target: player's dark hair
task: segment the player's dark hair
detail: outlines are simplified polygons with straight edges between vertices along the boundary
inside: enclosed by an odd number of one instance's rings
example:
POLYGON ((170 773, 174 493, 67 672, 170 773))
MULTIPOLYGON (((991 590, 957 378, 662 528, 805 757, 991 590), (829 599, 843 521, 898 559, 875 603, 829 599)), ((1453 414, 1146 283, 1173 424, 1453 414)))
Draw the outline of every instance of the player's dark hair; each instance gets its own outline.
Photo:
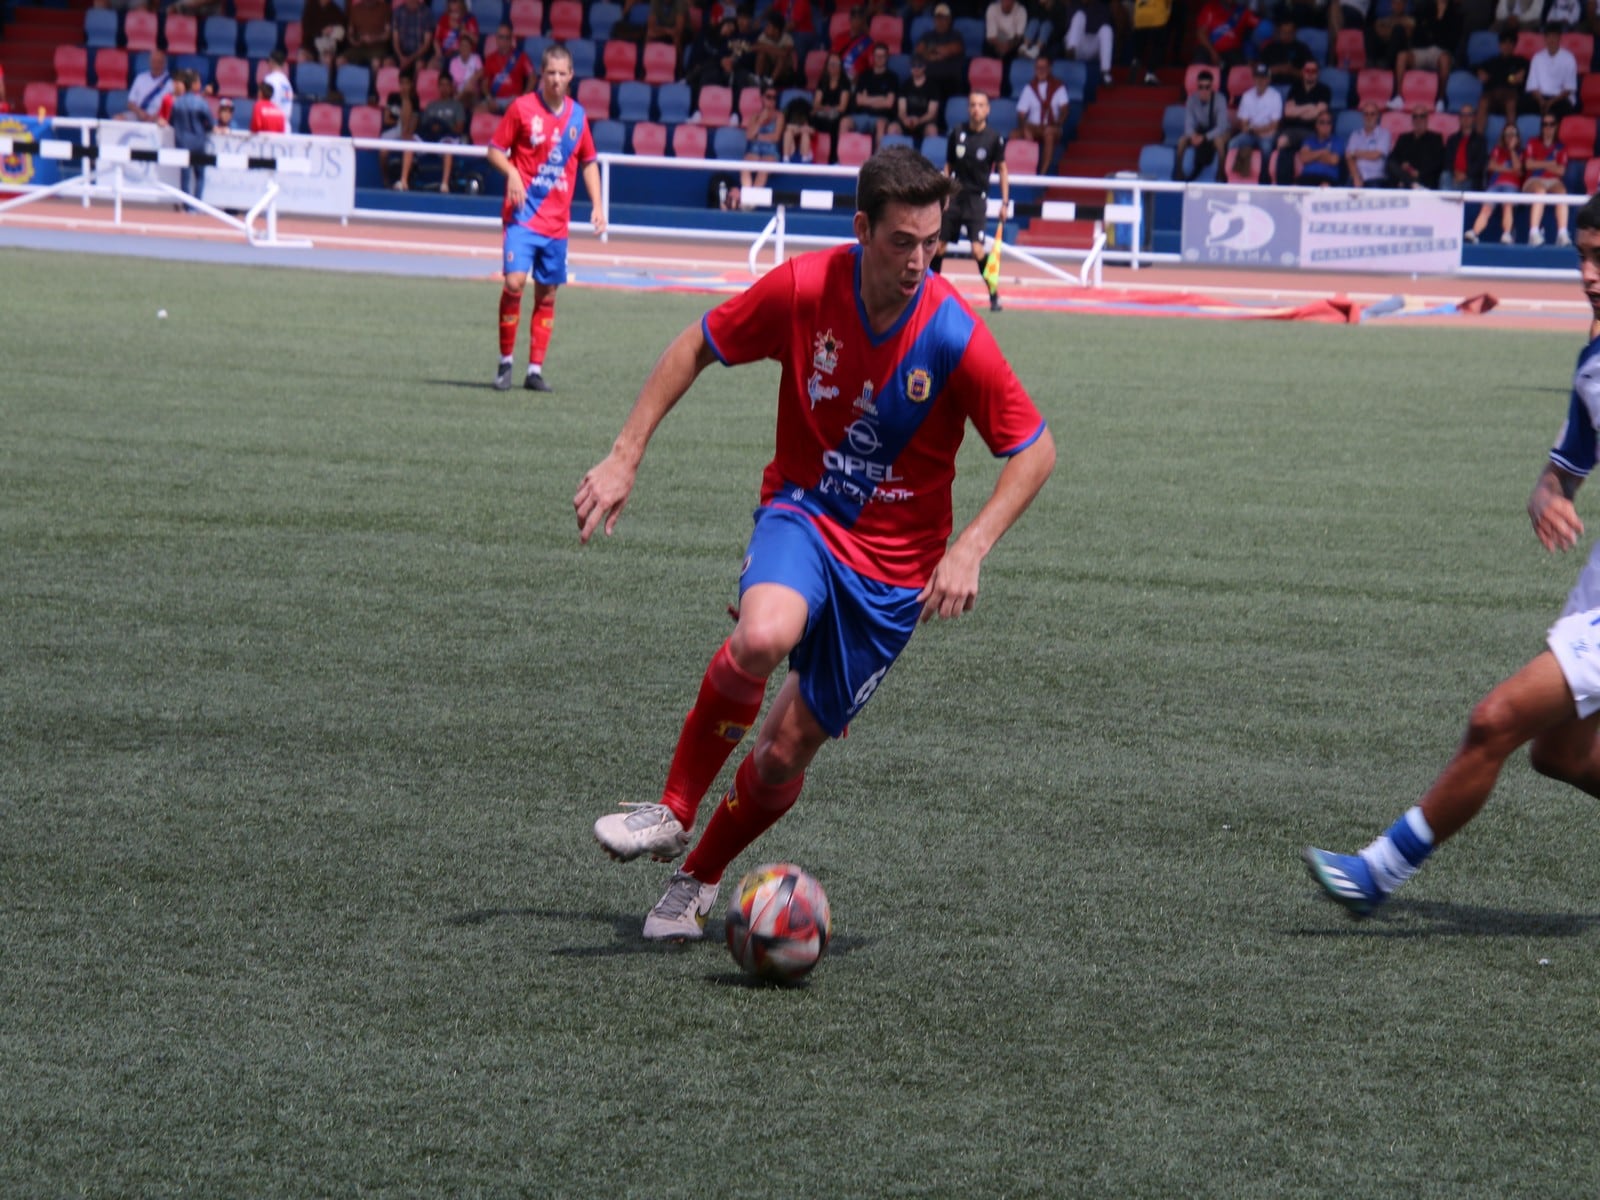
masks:
POLYGON ((553 44, 546 48, 541 57, 540 64, 541 73, 544 71, 553 57, 560 57, 565 58, 570 66, 572 62, 571 52, 562 44, 553 44))
POLYGON ((1579 210, 1576 222, 1576 229, 1581 230, 1600 231, 1600 192, 1588 200, 1579 210))
POLYGON ((891 146, 878 151, 862 167, 858 176, 857 209, 866 214, 870 229, 882 218, 891 203, 901 203, 918 209, 933 204, 944 205, 955 187, 955 181, 944 174, 925 157, 911 147, 891 146))

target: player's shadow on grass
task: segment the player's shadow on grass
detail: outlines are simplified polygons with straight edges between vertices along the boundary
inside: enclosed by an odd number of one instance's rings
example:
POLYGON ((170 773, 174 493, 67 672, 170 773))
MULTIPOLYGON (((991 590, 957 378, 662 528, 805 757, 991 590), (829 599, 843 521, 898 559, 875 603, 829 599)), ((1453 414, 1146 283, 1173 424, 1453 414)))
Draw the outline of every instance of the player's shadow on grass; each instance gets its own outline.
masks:
MULTIPOLYGON (((1441 937, 1517 937, 1566 938, 1582 936, 1600 927, 1600 914, 1572 913, 1535 913, 1446 902, 1400 898, 1389 902, 1372 917, 1361 921, 1343 920, 1326 928, 1304 928, 1293 931, 1295 936, 1314 937, 1367 936, 1398 938, 1441 937)), ((1333 905, 1328 905, 1329 915, 1333 915, 1333 905)))
MULTIPOLYGON (((587 922, 611 926, 612 938, 607 944, 561 946, 549 951, 554 957, 599 958, 638 954, 656 954, 680 952, 705 944, 721 947, 725 944, 724 922, 719 919, 708 919, 702 941, 694 943, 666 943, 646 941, 640 933, 641 919, 637 913, 624 914, 529 908, 489 908, 472 910, 446 918, 446 924, 461 927, 479 926, 502 920, 552 922, 587 922)), ((851 953, 869 944, 869 939, 858 937, 835 937, 830 941, 827 957, 837 957, 851 953)), ((709 976, 712 983, 750 982, 741 974, 709 976)))

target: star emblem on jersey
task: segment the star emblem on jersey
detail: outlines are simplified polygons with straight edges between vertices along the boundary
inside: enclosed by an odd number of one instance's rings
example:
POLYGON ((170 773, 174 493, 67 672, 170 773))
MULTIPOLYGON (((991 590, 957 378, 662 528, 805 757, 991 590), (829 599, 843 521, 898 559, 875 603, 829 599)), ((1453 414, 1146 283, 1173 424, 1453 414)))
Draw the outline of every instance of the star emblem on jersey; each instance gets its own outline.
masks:
POLYGON ((816 333, 814 341, 813 367, 819 372, 830 375, 837 367, 838 354, 842 348, 842 344, 830 329, 824 333, 816 333))
POLYGON ((911 402, 920 404, 926 402, 931 394, 932 379, 930 373, 926 370, 919 367, 908 372, 906 379, 906 396, 911 402))

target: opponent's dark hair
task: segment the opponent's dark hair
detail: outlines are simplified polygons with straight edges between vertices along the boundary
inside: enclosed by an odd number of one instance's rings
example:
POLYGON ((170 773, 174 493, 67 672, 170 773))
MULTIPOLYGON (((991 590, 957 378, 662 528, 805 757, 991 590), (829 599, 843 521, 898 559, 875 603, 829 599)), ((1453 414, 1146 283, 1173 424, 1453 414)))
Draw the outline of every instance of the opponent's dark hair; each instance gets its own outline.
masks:
POLYGON ((954 190, 955 181, 944 174, 919 152, 907 146, 891 146, 878 151, 861 168, 858 179, 856 208, 867 215, 869 228, 876 225, 892 202, 920 208, 933 204, 943 206, 954 190))
POLYGON ((1579 210, 1576 222, 1576 228, 1580 230, 1600 231, 1600 192, 1590 198, 1579 210))

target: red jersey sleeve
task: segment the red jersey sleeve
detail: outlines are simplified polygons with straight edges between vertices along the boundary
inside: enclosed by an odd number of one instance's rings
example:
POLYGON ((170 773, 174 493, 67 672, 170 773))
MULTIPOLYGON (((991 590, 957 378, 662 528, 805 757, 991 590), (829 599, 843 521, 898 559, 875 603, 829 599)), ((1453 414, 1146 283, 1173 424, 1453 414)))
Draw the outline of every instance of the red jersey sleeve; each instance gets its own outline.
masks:
POLYGON ((952 394, 960 397, 968 417, 990 451, 998 457, 1009 457, 1026 448, 1042 435, 1045 421, 996 343, 988 326, 979 320, 974 326, 970 341, 951 379, 952 394))
POLYGON ((748 289, 711 310, 702 320, 702 330, 713 352, 724 365, 732 366, 767 359, 781 360, 790 342, 795 293, 795 276, 792 258, 764 276, 748 289))
POLYGON ((518 135, 523 123, 521 119, 521 106, 514 103, 508 106, 496 128, 489 144, 507 154, 518 144, 518 135))

